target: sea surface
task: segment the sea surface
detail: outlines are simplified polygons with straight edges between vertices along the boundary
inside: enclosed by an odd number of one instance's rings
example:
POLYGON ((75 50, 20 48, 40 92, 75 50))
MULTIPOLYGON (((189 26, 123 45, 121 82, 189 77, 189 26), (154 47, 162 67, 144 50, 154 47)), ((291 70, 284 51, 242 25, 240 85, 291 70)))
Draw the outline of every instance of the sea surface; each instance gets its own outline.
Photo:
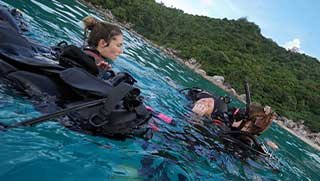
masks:
MULTIPOLYGON (((124 29, 125 42, 124 47, 124 52, 113 64, 114 70, 128 72, 138 81, 137 85, 142 91, 146 104, 174 119, 174 124, 168 124, 158 119, 153 120, 160 129, 149 142, 142 139, 129 139, 125 141, 119 141, 77 133, 69 130, 55 122, 47 122, 34 127, 22 127, 0 132, 0 180, 28 180, 37 181, 50 180, 54 181, 59 180, 320 180, 320 153, 297 138, 275 124, 261 136, 260 141, 272 140, 281 148, 273 152, 273 158, 266 158, 259 156, 244 157, 226 147, 218 137, 205 135, 201 128, 190 123, 193 118, 188 101, 183 94, 179 93, 179 89, 196 86, 209 90, 218 95, 228 94, 178 63, 142 39, 124 29)), ((30 31, 23 33, 29 38, 46 46, 52 46, 64 40, 71 44, 81 46, 83 39, 83 33, 81 19, 88 15, 92 15, 104 21, 103 16, 87 6, 76 1, 70 0, 1 0, 0 4, 13 8, 18 8, 22 13, 30 31)), ((12 123, 36 117, 41 115, 33 102, 20 94, 7 84, 0 83, 0 121, 4 123, 12 123)), ((232 104, 236 106, 245 106, 234 98, 232 104)))

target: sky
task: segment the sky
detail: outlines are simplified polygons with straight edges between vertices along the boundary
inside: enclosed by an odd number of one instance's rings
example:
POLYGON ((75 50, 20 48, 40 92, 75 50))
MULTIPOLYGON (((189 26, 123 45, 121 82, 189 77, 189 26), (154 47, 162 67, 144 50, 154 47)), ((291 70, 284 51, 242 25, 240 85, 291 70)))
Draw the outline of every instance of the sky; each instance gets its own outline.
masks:
POLYGON ((174 7, 182 10, 186 13, 191 14, 202 15, 215 18, 221 18, 236 19, 246 17, 251 22, 253 22, 259 26, 263 35, 267 38, 271 38, 273 40, 279 45, 288 49, 295 47, 299 49, 299 52, 307 54, 320 60, 320 45, 317 44, 320 40, 320 0, 156 0, 156 2, 162 2, 169 7, 174 7))

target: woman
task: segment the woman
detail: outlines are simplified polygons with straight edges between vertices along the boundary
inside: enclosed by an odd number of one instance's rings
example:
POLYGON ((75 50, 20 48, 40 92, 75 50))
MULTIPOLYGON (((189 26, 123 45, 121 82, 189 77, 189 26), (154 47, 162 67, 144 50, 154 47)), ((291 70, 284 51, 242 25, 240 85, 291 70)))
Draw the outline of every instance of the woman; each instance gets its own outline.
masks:
POLYGON ((123 41, 123 35, 119 27, 115 25, 104 22, 99 21, 91 16, 89 16, 83 19, 85 34, 85 45, 83 51, 79 48, 71 45, 64 47, 61 54, 58 58, 61 65, 65 67, 72 67, 77 66, 85 69, 92 74, 97 75, 102 72, 99 70, 111 70, 111 65, 104 60, 109 59, 113 61, 121 54, 123 53, 122 49, 123 41))
POLYGON ((108 69, 112 67, 102 59, 107 58, 113 61, 121 54, 123 53, 122 49, 123 41, 123 34, 118 26, 103 22, 99 21, 93 17, 90 16, 83 19, 83 22, 85 26, 85 35, 87 35, 90 30, 89 36, 87 40, 87 47, 85 47, 85 51, 88 55, 93 57, 97 66, 106 69, 108 69))
MULTIPOLYGON (((114 60, 122 51, 123 36, 119 28, 113 25, 100 22, 96 22, 93 24, 86 24, 86 28, 92 29, 88 39, 88 47, 86 53, 80 48, 73 46, 60 46, 62 52, 58 58, 60 65, 38 55, 37 48, 43 45, 37 45, 32 43, 10 24, 6 19, 11 19, 14 23, 15 19, 11 14, 1 12, 10 12, 0 8, 0 37, 2 37, 0 44, 0 79, 9 83, 15 88, 28 96, 35 103, 41 103, 39 111, 48 112, 65 109, 63 114, 69 114, 60 121, 63 125, 73 130, 95 135, 107 137, 115 139, 124 139, 134 137, 150 138, 148 123, 151 117, 151 114, 144 105, 138 88, 134 87, 134 81, 129 74, 122 73, 118 73, 108 80, 104 81, 93 75, 99 73, 98 67, 104 64, 103 58, 108 58, 114 60), (96 101, 105 100, 102 104, 87 104, 92 101, 96 101), (70 112, 69 111, 79 107, 83 110, 70 112), (1 16, 3 14, 9 16, 1 16)), ((56 115, 56 111, 50 115, 56 115)))

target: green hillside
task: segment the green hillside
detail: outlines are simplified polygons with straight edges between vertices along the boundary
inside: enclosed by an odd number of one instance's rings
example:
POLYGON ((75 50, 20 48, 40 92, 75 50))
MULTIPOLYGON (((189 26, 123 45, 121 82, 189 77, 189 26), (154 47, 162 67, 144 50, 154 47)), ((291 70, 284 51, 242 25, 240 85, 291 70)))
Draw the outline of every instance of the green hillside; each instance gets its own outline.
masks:
POLYGON ((316 59, 304 54, 290 52, 279 46, 273 41, 262 36, 259 26, 242 18, 237 20, 219 19, 210 18, 203 16, 195 16, 187 14, 180 10, 172 8, 168 8, 161 4, 156 3, 154 0, 90 0, 90 2, 100 5, 112 11, 119 21, 124 22, 129 22, 133 24, 133 29, 158 45, 178 50, 180 58, 194 58, 200 61, 208 75, 221 75, 225 77, 227 82, 231 83, 235 89, 239 91, 243 90, 242 83, 244 79, 248 79, 252 88, 254 91, 253 100, 261 103, 270 105, 275 108, 277 112, 292 119, 297 120, 301 119, 305 120, 305 124, 314 131, 320 131, 320 62, 316 59))

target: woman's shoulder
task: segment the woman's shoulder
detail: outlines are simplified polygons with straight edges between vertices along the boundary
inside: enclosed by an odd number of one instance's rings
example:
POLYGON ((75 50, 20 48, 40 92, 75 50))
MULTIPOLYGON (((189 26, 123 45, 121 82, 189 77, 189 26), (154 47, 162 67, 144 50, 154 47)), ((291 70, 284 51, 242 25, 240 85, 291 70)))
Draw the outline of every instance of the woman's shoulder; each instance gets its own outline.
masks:
POLYGON ((88 55, 82 48, 72 45, 68 45, 64 47, 59 57, 58 56, 59 64, 65 67, 78 67, 82 68, 95 75, 98 75, 99 71, 97 65, 96 65, 93 57, 88 55))

